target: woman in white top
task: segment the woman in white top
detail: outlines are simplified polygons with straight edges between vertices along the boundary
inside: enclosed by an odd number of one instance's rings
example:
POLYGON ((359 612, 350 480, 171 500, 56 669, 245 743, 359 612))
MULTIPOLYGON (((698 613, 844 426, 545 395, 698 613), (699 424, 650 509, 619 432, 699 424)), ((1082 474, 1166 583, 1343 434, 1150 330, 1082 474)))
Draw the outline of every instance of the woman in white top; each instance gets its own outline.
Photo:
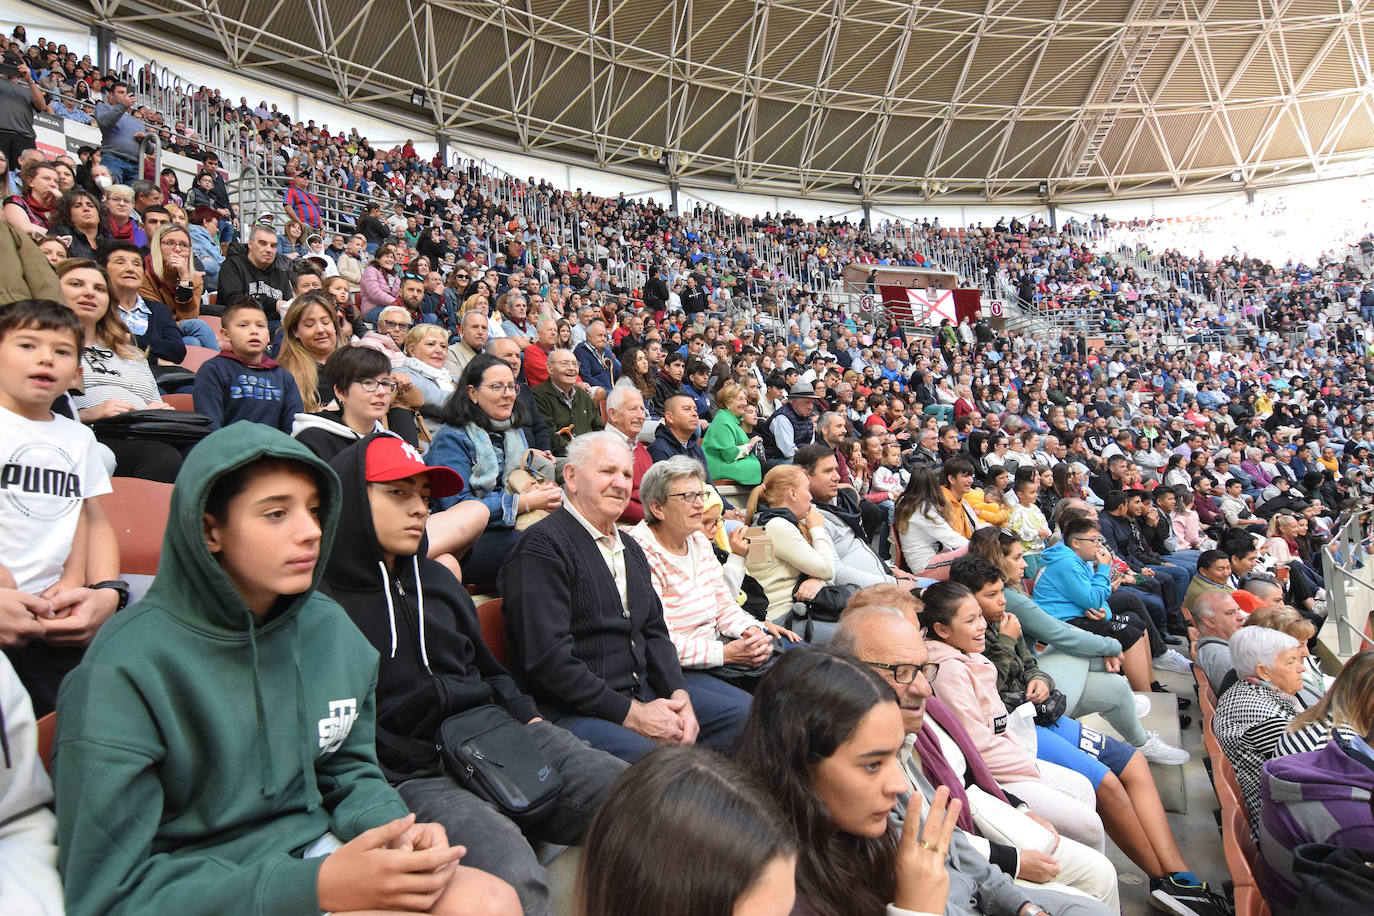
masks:
POLYGON ((836 554, 820 513, 812 504, 808 477, 802 469, 793 465, 779 465, 765 475, 763 483, 752 492, 748 506, 750 523, 761 528, 771 541, 773 557, 767 559, 761 554, 756 560, 746 560, 746 571, 760 583, 769 599, 767 618, 778 623, 790 611, 794 600, 808 600, 833 579, 836 567, 836 554))
POLYGON ((910 482, 895 506, 893 520, 906 566, 913 574, 922 575, 937 555, 947 554, 951 558, 967 549, 968 539, 953 529, 945 518, 946 499, 935 471, 930 468, 919 468, 914 471, 910 482))
MULTIPOLYGON (((75 312, 85 331, 82 361, 84 391, 72 398, 83 424, 141 410, 172 410, 162 399, 145 355, 137 349, 134 337, 110 303, 108 274, 95 262, 79 259, 68 259, 58 264, 57 271, 66 305, 75 312)), ((114 438, 95 426, 96 438, 116 455, 115 476, 128 476, 173 483, 182 461, 182 452, 166 442, 132 438, 114 438)))

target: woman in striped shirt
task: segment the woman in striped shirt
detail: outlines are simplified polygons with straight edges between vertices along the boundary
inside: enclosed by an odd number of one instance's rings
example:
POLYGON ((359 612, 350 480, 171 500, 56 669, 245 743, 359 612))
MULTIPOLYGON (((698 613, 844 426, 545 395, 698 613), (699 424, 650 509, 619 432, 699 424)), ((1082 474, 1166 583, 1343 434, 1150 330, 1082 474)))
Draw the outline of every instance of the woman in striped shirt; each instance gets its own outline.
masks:
MULTIPOLYGON (((686 456, 675 456, 650 466, 639 487, 646 518, 629 532, 644 550, 650 566, 654 587, 662 602, 664 617, 683 669, 703 671, 750 691, 779 643, 772 624, 762 623, 746 613, 736 602, 710 544, 700 529, 706 489, 704 468, 696 460, 686 456)), ((748 541, 740 527, 730 535, 731 550, 737 553, 747 553, 748 541)), ((776 626, 777 635, 787 632, 776 626)))

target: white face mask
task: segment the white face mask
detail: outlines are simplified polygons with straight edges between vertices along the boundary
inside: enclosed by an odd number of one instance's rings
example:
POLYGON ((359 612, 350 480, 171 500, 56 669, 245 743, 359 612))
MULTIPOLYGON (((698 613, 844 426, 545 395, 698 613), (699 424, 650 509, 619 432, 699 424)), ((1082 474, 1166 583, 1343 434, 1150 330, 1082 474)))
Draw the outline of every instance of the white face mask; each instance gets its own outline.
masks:
POLYGON ((111 176, 103 175, 97 175, 94 179, 96 185, 103 190, 107 189, 112 186, 113 180, 111 176))

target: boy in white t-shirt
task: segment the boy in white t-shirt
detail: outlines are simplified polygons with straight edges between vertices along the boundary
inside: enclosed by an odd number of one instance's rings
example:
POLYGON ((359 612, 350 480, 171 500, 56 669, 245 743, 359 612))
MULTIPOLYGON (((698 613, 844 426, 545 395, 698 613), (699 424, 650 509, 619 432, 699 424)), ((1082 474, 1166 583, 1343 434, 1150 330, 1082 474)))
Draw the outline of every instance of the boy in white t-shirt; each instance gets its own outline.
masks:
POLYGON ((24 300, 0 307, 0 641, 30 695, 38 717, 53 709, 60 680, 77 664, 99 626, 127 602, 127 586, 118 580, 118 550, 114 531, 92 497, 112 492, 110 480, 98 453, 94 435, 80 423, 53 413, 50 405, 79 380, 83 330, 73 310, 48 300, 24 300))

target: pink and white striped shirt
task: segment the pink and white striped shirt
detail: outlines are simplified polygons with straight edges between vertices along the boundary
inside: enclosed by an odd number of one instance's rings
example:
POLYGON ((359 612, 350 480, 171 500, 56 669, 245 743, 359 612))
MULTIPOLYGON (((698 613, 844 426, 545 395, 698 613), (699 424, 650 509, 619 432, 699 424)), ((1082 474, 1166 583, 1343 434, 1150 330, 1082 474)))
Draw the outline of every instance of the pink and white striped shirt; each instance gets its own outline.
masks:
POLYGON ((726 583, 721 567, 704 535, 695 531, 689 538, 687 555, 674 555, 660 544, 647 524, 642 521, 628 532, 642 547, 650 565, 654 589, 661 597, 666 625, 683 668, 708 668, 724 665, 724 645, 720 637, 737 638, 748 628, 761 626, 760 622, 743 611, 726 583))

